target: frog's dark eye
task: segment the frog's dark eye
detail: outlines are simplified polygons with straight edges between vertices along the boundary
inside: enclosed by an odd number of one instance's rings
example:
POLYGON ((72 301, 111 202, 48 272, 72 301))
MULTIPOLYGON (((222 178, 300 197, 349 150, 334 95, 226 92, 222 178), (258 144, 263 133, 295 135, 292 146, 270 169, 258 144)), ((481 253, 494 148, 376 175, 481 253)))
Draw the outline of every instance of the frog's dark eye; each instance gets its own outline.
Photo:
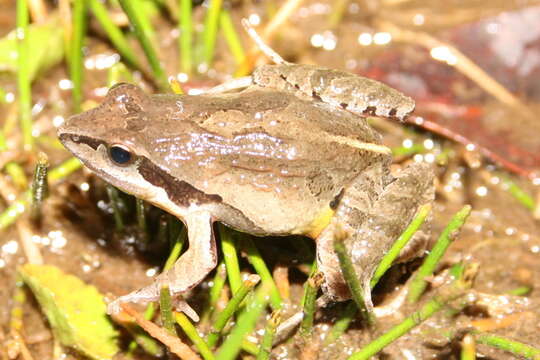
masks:
POLYGON ((129 149, 124 146, 120 145, 114 145, 109 148, 109 155, 111 159, 115 164, 124 166, 128 165, 132 162, 135 157, 129 149))

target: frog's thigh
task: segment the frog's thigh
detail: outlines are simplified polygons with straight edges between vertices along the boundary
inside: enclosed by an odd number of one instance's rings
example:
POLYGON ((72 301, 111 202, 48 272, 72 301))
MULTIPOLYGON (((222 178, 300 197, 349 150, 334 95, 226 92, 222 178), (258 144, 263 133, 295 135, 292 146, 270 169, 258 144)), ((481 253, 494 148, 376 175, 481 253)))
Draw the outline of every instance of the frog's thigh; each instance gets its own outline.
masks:
POLYGON ((339 263, 333 249, 334 233, 339 226, 349 233, 349 237, 345 240, 345 244, 364 289, 364 297, 370 306, 370 281, 377 265, 396 239, 408 225, 414 216, 419 206, 432 201, 434 195, 432 186, 433 178, 429 165, 415 163, 403 170, 395 180, 386 186, 375 201, 362 204, 358 199, 366 196, 361 194, 366 190, 364 180, 353 184, 345 193, 332 224, 323 232, 317 241, 319 267, 325 276, 325 282, 324 289, 328 295, 338 300, 343 300, 349 298, 350 294, 339 269, 339 263))

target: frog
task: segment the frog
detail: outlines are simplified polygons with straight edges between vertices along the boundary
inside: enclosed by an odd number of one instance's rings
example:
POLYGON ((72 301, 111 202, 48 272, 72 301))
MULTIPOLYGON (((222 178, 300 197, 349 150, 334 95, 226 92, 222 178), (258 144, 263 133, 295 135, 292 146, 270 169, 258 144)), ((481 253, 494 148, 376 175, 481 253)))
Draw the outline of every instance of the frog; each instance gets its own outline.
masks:
MULTIPOLYGON (((108 312, 117 313, 124 302, 145 303, 158 300, 161 287, 167 285, 179 308, 196 320, 197 316, 182 296, 202 281, 214 268, 218 261, 213 224, 218 221, 238 231, 260 237, 273 236, 303 235, 315 240, 318 269, 324 275, 323 292, 330 300, 339 301, 350 299, 350 292, 342 274, 333 246, 335 234, 344 230, 348 235, 344 242, 362 284, 366 303, 372 307, 369 282, 380 259, 413 218, 419 207, 433 200, 433 172, 429 164, 413 162, 396 174, 391 173, 392 151, 382 143, 382 136, 369 125, 368 120, 340 106, 314 98, 308 99, 293 92, 254 84, 238 92, 203 93, 199 95, 147 94, 137 85, 122 83, 112 87, 101 104, 95 108, 69 118, 58 129, 58 136, 63 145, 97 175, 123 191, 149 202, 179 218, 187 228, 189 247, 171 269, 159 275, 147 286, 120 297, 108 304, 108 312)), ((422 247, 414 244, 401 251, 404 257, 416 256, 422 247), (414 247, 413 255, 404 255, 414 247)))

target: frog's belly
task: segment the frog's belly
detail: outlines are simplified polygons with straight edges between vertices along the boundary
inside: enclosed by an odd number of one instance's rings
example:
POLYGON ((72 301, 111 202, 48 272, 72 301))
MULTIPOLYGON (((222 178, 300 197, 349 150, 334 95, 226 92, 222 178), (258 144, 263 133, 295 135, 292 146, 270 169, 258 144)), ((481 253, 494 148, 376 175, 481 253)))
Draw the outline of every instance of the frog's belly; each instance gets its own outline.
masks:
POLYGON ((222 203, 215 206, 214 216, 220 221, 241 231, 259 235, 278 235, 299 234, 316 237, 329 222, 334 213, 329 204, 332 199, 331 195, 323 198, 307 196, 300 190, 286 195, 269 192, 263 192, 248 188, 244 188, 240 191, 235 192, 234 196, 225 196, 222 203))

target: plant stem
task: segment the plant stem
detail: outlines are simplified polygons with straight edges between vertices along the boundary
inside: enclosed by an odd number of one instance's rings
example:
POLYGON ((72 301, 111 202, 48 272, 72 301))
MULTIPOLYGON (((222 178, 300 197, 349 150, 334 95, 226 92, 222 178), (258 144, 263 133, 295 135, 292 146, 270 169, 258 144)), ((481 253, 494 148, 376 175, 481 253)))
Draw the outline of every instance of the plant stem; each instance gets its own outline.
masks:
POLYGON ((152 44, 148 35, 150 31, 146 29, 150 24, 144 25, 145 23, 141 16, 142 14, 136 8, 131 0, 119 0, 121 6, 128 17, 136 37, 143 50, 152 70, 154 76, 154 80, 163 91, 169 90, 168 83, 164 71, 158 58, 157 53, 152 44))
POLYGON ((237 323, 218 351, 216 358, 220 360, 232 360, 236 359, 239 352, 241 351, 244 337, 252 332, 257 322, 268 302, 270 290, 265 284, 262 284, 260 288, 256 291, 252 301, 246 305, 246 311, 239 316, 237 323))
POLYGON ((28 47, 29 40, 28 39, 29 34, 28 29, 29 16, 27 0, 17 0, 16 18, 17 24, 17 68, 18 66, 17 76, 19 115, 23 140, 23 149, 29 151, 33 149, 34 143, 32 132, 32 118, 31 111, 32 101, 30 71, 30 50, 28 47))
POLYGON ((180 63, 180 70, 188 75, 191 74, 193 66, 193 55, 192 51, 193 43, 193 32, 192 9, 192 0, 179 0, 180 4, 179 5, 180 12, 179 17, 179 37, 180 63))
POLYGON ((220 26, 222 30, 230 50, 237 64, 241 64, 245 59, 246 55, 239 36, 235 28, 228 10, 222 9, 220 16, 220 26))
POLYGON ((363 290, 358 277, 345 247, 344 242, 348 235, 345 231, 341 230, 336 232, 334 243, 334 249, 338 257, 341 269, 350 291, 353 299, 360 310, 361 316, 367 323, 370 326, 374 325, 375 319, 372 313, 367 310, 363 295, 363 290))
POLYGON ((358 309, 354 301, 350 301, 342 312, 340 317, 334 324, 332 328, 329 332, 327 337, 324 342, 325 346, 331 344, 339 338, 346 331, 349 326, 351 321, 354 319, 358 309))
POLYGON ((209 67, 212 63, 214 55, 218 28, 219 18, 223 0, 210 0, 210 3, 207 14, 206 13, 205 24, 203 34, 204 58, 205 64, 209 67))
POLYGON ((477 344, 482 344, 490 346, 513 353, 515 355, 524 357, 529 359, 540 360, 540 349, 533 347, 529 345, 506 338, 501 336, 485 333, 474 333, 477 344))
POLYGON ((474 337, 470 334, 466 334, 461 343, 461 353, 460 360, 475 360, 476 358, 476 348, 475 344, 476 344, 474 337))
POLYGON ((324 280, 323 274, 315 271, 307 280, 305 286, 305 291, 303 299, 303 311, 304 315, 301 323, 299 333, 300 335, 307 338, 311 335, 313 327, 314 317, 316 306, 316 296, 319 289, 324 280))
POLYGON ((222 250, 224 256, 224 260, 226 265, 228 281, 232 294, 236 293, 240 287, 242 283, 236 247, 236 242, 231 231, 224 226, 225 225, 219 224, 219 232, 221 240, 222 250))
POLYGON ((163 285, 160 290, 160 310, 161 318, 164 328, 172 335, 177 335, 175 327, 175 323, 172 312, 172 304, 171 297, 168 285, 163 285))
POLYGON ((465 270, 462 278, 458 278, 454 280, 449 284, 440 288, 437 294, 418 310, 406 318, 400 323, 364 347, 358 352, 350 356, 347 360, 365 360, 369 359, 380 351, 385 347, 400 337, 405 334, 441 309, 449 302, 465 294, 466 290, 472 286, 472 281, 477 271, 477 267, 472 265, 465 270))
POLYGON ((252 239, 249 235, 245 235, 243 238, 244 245, 246 250, 249 262, 251 263, 255 270, 260 276, 263 283, 268 285, 271 289, 271 296, 270 301, 274 310, 280 309, 282 301, 281 296, 272 276, 261 255, 259 251, 255 245, 252 239))
POLYGON ((202 357, 206 360, 214 360, 215 358, 213 354, 208 345, 200 335, 195 327, 187 317, 182 313, 178 312, 174 312, 175 319, 177 323, 182 329, 187 336, 192 342, 198 350, 202 357))
MULTIPOLYGON (((26 209, 31 198, 30 191, 26 191, 6 209, 0 215, 0 231, 3 230, 13 223, 26 209)), ((52 185, 53 183, 79 169, 82 165, 79 160, 75 158, 71 158, 49 172, 48 178, 52 185)))
POLYGON ((471 212, 471 205, 466 205, 461 210, 456 213, 443 231, 432 249, 414 276, 409 286, 408 303, 415 303, 420 297, 426 288, 427 284, 426 278, 432 275, 445 252, 450 244, 457 236, 461 228, 471 212))
POLYGON ((271 353, 274 336, 277 328, 281 322, 281 310, 277 310, 272 313, 270 318, 267 322, 264 335, 257 355, 256 360, 266 360, 270 359, 270 355, 271 353))
POLYGON ((371 281, 371 288, 373 288, 384 274, 391 266, 394 261, 399 255, 403 248, 423 224, 431 209, 431 204, 426 204, 420 207, 415 217, 405 230, 394 243, 388 252, 382 259, 375 271, 371 281))
POLYGON ((136 55, 123 33, 110 17, 107 9, 103 3, 99 0, 89 0, 89 6, 94 15, 106 33, 110 40, 127 64, 139 70, 143 70, 139 62, 136 55))
POLYGON ((69 63, 70 67, 70 74, 73 87, 72 91, 73 107, 75 113, 81 112, 83 73, 83 54, 84 40, 86 29, 86 0, 74 0, 73 15, 73 33, 71 38, 70 51, 70 59, 69 63))
POLYGON ((216 344, 222 331, 225 327, 229 320, 239 308, 240 304, 251 290, 253 289, 260 280, 260 277, 257 275, 251 275, 242 285, 237 292, 228 303, 223 311, 219 313, 213 325, 210 333, 207 338, 208 345, 212 347, 216 344))

